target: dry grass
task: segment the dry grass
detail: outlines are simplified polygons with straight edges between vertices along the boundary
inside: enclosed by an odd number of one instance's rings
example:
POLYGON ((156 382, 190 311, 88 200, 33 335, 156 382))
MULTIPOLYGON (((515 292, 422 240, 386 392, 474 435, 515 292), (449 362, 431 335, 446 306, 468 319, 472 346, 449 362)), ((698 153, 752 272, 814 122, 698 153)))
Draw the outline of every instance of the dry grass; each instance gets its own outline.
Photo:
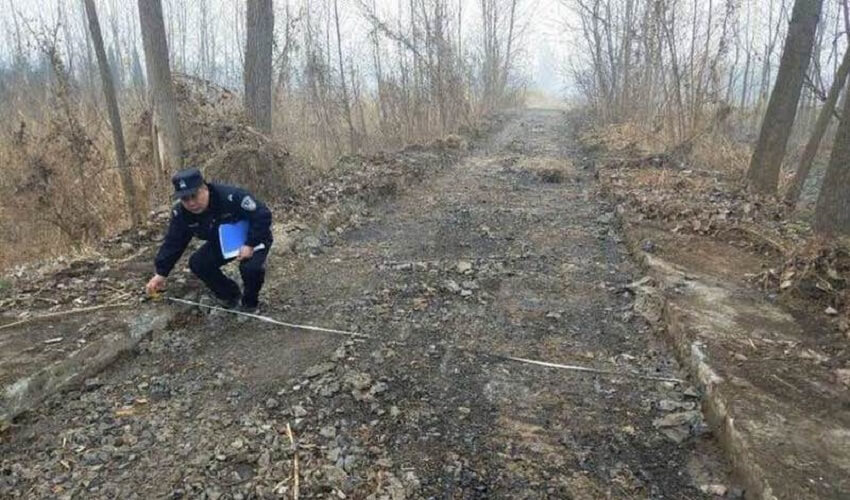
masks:
MULTIPOLYGON (((60 254, 70 249, 79 250, 110 227, 123 227, 127 221, 117 172, 111 166, 114 160, 103 118, 96 109, 86 108, 82 103, 70 101, 63 105, 51 99, 19 109, 15 114, 20 119, 10 121, 0 137, 0 158, 3 168, 0 190, 3 205, 0 209, 0 228, 5 236, 0 252, 0 266, 40 257, 60 254), (32 116, 49 116, 45 122, 36 121, 32 116), (55 115, 47 115, 44 108, 54 108, 55 115)), ((144 187, 144 179, 137 175, 137 182, 144 187)))
POLYGON ((580 140, 587 148, 600 152, 605 160, 631 160, 644 158, 669 156, 680 163, 680 167, 695 170, 709 171, 732 177, 739 177, 745 172, 752 152, 750 144, 736 140, 724 131, 708 127, 692 135, 683 141, 677 140, 662 129, 653 130, 645 124, 630 122, 596 126, 580 135, 580 140))
MULTIPOLYGON (((560 184, 568 180, 572 174, 573 177, 575 173, 572 163, 569 159, 556 157, 524 157, 519 159, 515 166, 518 169, 534 176, 544 183, 560 184)), ((510 162, 515 161, 516 157, 509 157, 510 162)))
POLYGON ((544 91, 535 89, 530 89, 524 93, 523 98, 525 107, 533 109, 548 109, 567 110, 572 109, 570 105, 565 99, 554 96, 544 91))
POLYGON ((665 151, 668 147, 663 138, 658 134, 654 133, 645 125, 630 122, 597 126, 581 134, 580 141, 592 149, 604 151, 608 157, 635 157, 644 156, 665 151))
POLYGON ((814 236, 804 222, 788 218, 786 207, 775 197, 759 196, 747 191, 742 181, 751 153, 750 145, 736 141, 723 131, 710 131, 695 137, 690 148, 671 161, 657 161, 658 155, 665 155, 671 149, 658 149, 636 125, 597 128, 582 137, 586 148, 600 150, 599 174, 603 187, 638 222, 644 221, 672 232, 699 235, 747 249, 767 259, 770 264, 764 271, 749 277, 749 281, 760 288, 811 309, 813 313, 821 314, 829 307, 836 327, 850 337, 850 299, 848 295, 850 275, 850 241, 838 239, 828 240, 814 236))
POLYGON ((697 139, 689 156, 692 167, 722 173, 732 176, 742 176, 747 169, 752 152, 751 145, 737 142, 721 134, 707 134, 697 139))
MULTIPOLYGON (((98 97, 71 87, 61 93, 55 86, 38 89, 24 84, 4 90, 7 98, 0 106, 1 115, 15 118, 0 124, 0 228, 5 243, 0 248, 0 269, 45 258, 96 251, 99 239, 128 229, 129 219, 114 161, 112 138, 106 115, 98 97)), ((295 197, 309 185, 319 182, 340 158, 352 152, 346 123, 339 109, 322 118, 307 97, 294 93, 278 96, 273 114, 274 132, 271 139, 247 126, 238 94, 192 77, 176 77, 180 121, 184 137, 184 163, 201 167, 211 179, 244 185, 271 201, 295 197)), ((170 172, 155 173, 151 163, 150 118, 139 95, 127 93, 121 103, 127 152, 140 204, 136 209, 146 213, 170 203, 170 172)), ((381 130, 377 103, 365 98, 355 106, 358 153, 368 154, 387 149, 399 149, 411 143, 432 143, 452 148, 465 147, 465 141, 457 135, 445 136, 439 128, 428 124, 418 128, 381 130)))
POLYGON ((580 137, 587 148, 598 152, 600 178, 611 193, 641 218, 666 225, 676 232, 688 232, 705 235, 717 235, 729 228, 764 224, 768 233, 779 239, 797 237, 781 222, 785 213, 784 207, 775 199, 758 197, 747 192, 741 182, 749 161, 750 147, 733 139, 719 127, 708 127, 684 141, 668 143, 648 133, 637 124, 622 124, 598 128, 580 137))

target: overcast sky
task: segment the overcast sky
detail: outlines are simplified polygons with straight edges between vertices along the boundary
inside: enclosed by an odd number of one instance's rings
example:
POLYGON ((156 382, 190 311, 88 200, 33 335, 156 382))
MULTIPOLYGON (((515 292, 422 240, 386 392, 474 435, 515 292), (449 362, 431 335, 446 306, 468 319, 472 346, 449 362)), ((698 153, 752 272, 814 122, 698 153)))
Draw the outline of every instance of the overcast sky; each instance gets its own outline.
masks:
MULTIPOLYGON (((560 0, 519 0, 518 23, 524 30, 517 67, 533 86, 541 87, 551 92, 559 92, 563 86, 560 72, 566 55, 565 50, 563 22, 566 11, 560 0)), ((12 9, 23 15, 33 27, 43 24, 50 25, 54 23, 61 5, 70 21, 71 36, 78 34, 82 28, 82 0, 0 0, 3 4, 0 12, 1 28, 6 32, 0 42, 5 57, 9 54, 13 28, 10 13, 12 9)), ((112 34, 108 24, 114 15, 122 34, 139 29, 135 1, 121 0, 95 0, 99 13, 106 43, 109 45, 112 34)), ((357 0, 339 0, 346 53, 358 57, 357 52, 365 49, 364 41, 366 26, 359 9, 357 0)), ((217 37, 235 36, 233 17, 238 10, 244 8, 245 0, 206 0, 211 16, 210 22, 216 26, 217 37)), ((477 1, 455 0, 449 3, 456 5, 455 1, 463 1, 465 37, 474 36, 481 21, 477 1)), ((199 0, 163 0, 164 10, 187 5, 192 22, 197 22, 199 0)), ((377 8, 389 19, 396 13, 399 0, 376 0, 377 8)), ((274 0, 276 10, 282 10, 285 2, 281 0, 274 0)), ((507 20, 509 12, 505 9, 501 16, 507 20)), ((368 53, 358 55, 365 60, 369 60, 368 53)), ((291 0, 291 4, 298 4, 301 0, 291 0)), ((29 28, 21 27, 25 33, 29 28)))

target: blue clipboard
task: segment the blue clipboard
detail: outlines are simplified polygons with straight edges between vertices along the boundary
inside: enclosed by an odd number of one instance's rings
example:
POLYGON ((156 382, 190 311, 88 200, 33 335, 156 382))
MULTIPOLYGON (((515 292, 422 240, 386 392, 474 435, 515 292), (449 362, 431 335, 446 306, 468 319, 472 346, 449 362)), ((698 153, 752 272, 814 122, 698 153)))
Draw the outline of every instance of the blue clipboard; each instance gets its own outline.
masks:
MULTIPOLYGON (((219 240, 223 258, 228 259, 235 258, 238 254, 241 247, 246 243, 249 227, 249 220, 241 220, 237 222, 229 224, 221 224, 219 227, 219 240)), ((262 243, 254 247, 254 250, 260 250, 266 247, 262 243)))

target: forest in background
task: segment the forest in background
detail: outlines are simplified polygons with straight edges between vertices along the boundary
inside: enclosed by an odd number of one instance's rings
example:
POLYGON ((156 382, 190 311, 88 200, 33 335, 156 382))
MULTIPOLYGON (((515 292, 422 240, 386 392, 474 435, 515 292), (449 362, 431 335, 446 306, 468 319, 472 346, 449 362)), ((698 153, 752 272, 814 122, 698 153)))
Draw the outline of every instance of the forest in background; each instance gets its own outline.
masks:
MULTIPOLYGON (((563 0, 572 8, 575 51, 570 71, 584 105, 585 124, 579 137, 585 154, 595 162, 601 190, 617 202, 618 213, 628 214, 625 226, 643 225, 679 239, 674 246, 687 255, 718 255, 711 248, 746 250, 725 265, 734 266, 743 254, 760 260, 759 268, 736 277, 766 292, 766 296, 834 319, 839 331, 850 339, 850 247, 846 236, 850 233, 850 101, 846 82, 850 64, 850 4, 845 0, 654 1, 563 0)), ((643 251, 651 252, 659 246, 649 238, 642 242, 643 251)))
POLYGON ((5 172, 0 182, 0 225, 10 241, 0 252, 0 265, 32 260, 22 249, 36 247, 51 255, 85 247, 140 220, 167 199, 168 175, 179 165, 199 165, 215 172, 239 169, 286 188, 317 181, 340 157, 402 147, 469 130, 486 114, 523 103, 529 91, 528 53, 559 52, 565 97, 612 140, 648 157, 661 153, 685 165, 741 177, 755 201, 765 194, 784 201, 786 215, 813 224, 820 234, 846 233, 850 222, 844 178, 848 152, 834 146, 847 107, 848 37, 848 0, 483 0, 474 2, 435 0, 380 2, 373 0, 276 1, 118 1, 55 0, 40 10, 7 0, 0 65, 0 157, 5 172), (527 34, 539 29, 540 9, 551 9, 563 45, 528 46, 527 34), (160 31, 145 23, 145 11, 160 19, 160 31), (99 36, 93 36, 92 12, 98 20, 99 36))
POLYGON ((575 56, 569 69, 577 90, 598 124, 618 124, 622 140, 647 143, 649 149, 664 149, 686 157, 697 168, 744 173, 752 193, 782 196, 790 212, 816 204, 815 229, 824 234, 847 233, 850 228, 845 177, 850 157, 835 137, 848 113, 845 84, 850 62, 847 46, 850 35, 850 9, 846 0, 732 0, 721 1, 595 0, 564 0, 574 14, 569 26, 574 35, 575 56))
POLYGON ((100 238, 140 222, 146 213, 167 201, 168 179, 176 164, 235 169, 248 166, 268 177, 280 176, 293 186, 316 181, 343 155, 374 152, 437 139, 458 131, 470 131, 486 113, 517 103, 525 81, 515 64, 524 27, 520 16, 528 6, 517 0, 487 0, 474 3, 439 0, 380 3, 366 0, 284 1, 141 1, 136 2, 56 0, 35 13, 23 3, 7 0, 0 74, 0 114, 7 118, 0 127, 0 158, 4 171, 0 184, 0 223, 7 243, 0 252, 0 266, 88 247, 100 238), (117 110, 113 116, 108 91, 111 87, 117 110), (93 37, 92 12, 99 34, 93 37), (173 83, 164 94, 164 78, 173 83), (43 249, 34 257, 29 248, 43 249))

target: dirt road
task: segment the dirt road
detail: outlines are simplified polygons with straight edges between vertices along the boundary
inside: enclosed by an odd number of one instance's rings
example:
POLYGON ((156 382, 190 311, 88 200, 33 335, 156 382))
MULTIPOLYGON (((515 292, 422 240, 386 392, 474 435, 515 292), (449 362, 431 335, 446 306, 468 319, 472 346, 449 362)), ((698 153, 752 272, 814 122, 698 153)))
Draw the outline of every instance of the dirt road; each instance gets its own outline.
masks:
POLYGON ((142 343, 137 355, 122 361, 79 390, 51 398, 40 413, 26 415, 1 446, 0 493, 1 497, 138 498, 167 497, 241 498, 293 496, 297 478, 300 497, 387 498, 713 498, 713 492, 736 495, 720 452, 701 420, 698 395, 687 383, 648 381, 625 375, 601 376, 517 363, 494 355, 507 355, 622 372, 686 378, 662 343, 634 311, 634 298, 626 285, 640 278, 619 244, 610 207, 597 194, 591 171, 580 164, 563 111, 528 110, 517 113, 487 145, 406 193, 372 209, 373 219, 316 256, 279 255, 271 260, 264 314, 281 319, 361 332, 373 337, 362 342, 331 335, 294 331, 252 321, 241 323, 229 316, 188 312, 173 330, 142 343), (290 425, 297 445, 290 445, 286 425, 290 425))

